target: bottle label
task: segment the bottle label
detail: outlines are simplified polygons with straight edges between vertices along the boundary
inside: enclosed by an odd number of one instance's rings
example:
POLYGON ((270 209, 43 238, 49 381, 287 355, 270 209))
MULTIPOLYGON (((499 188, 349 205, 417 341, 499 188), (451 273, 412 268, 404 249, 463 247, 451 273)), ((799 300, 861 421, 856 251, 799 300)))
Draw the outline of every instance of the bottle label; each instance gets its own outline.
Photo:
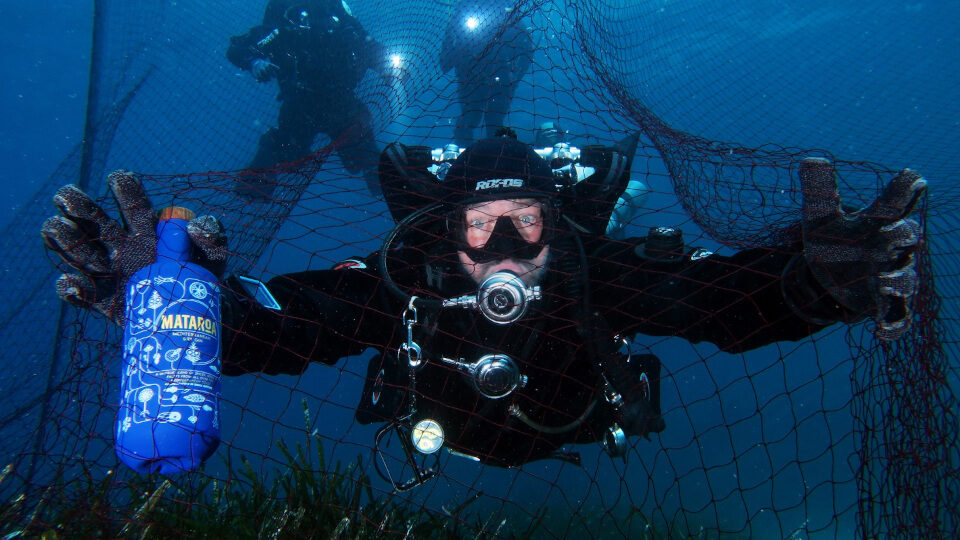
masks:
POLYGON ((148 275, 128 283, 126 312, 127 316, 124 345, 125 368, 123 374, 120 419, 118 431, 124 434, 139 424, 150 422, 179 423, 195 431, 218 430, 218 399, 220 388, 220 291, 216 285, 182 271, 180 276, 148 275))

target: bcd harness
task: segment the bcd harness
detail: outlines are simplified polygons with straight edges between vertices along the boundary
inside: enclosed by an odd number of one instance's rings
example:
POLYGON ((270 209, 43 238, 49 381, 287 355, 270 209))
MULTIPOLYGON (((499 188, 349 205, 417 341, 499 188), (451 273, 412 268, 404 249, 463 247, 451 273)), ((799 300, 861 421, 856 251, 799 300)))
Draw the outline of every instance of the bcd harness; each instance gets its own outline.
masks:
MULTIPOLYGON (((405 408, 378 430, 375 437, 376 466, 378 473, 399 491, 408 490, 425 482, 439 473, 439 449, 444 445, 442 419, 424 418, 412 424, 417 415, 417 373, 429 362, 436 362, 457 369, 478 394, 491 401, 502 400, 527 385, 528 379, 514 359, 504 354, 485 354, 472 363, 460 358, 435 357, 424 352, 430 351, 440 309, 455 307, 478 309, 495 324, 507 324, 513 320, 501 313, 487 314, 488 305, 500 303, 505 312, 520 316, 526 311, 526 302, 541 298, 539 287, 526 288, 518 279, 512 283, 509 276, 492 276, 485 281, 475 298, 462 297, 446 300, 419 297, 405 293, 392 279, 387 264, 387 254, 401 233, 415 222, 435 211, 439 205, 431 205, 404 218, 386 238, 380 252, 380 273, 392 294, 403 301, 404 309, 401 316, 401 334, 405 340, 396 348, 397 368, 406 371, 405 408), (380 445, 390 433, 397 435, 413 477, 405 482, 394 478, 380 445)), ((515 401, 506 407, 508 414, 534 431, 554 435, 570 432, 584 423, 602 401, 613 409, 615 418, 622 416, 625 403, 624 395, 612 383, 612 372, 623 378, 631 359, 629 339, 623 336, 615 336, 601 316, 591 312, 587 274, 587 259, 583 244, 571 221, 569 234, 562 237, 570 239, 578 257, 558 257, 557 269, 573 277, 565 281, 564 295, 582 299, 574 309, 579 337, 586 345, 589 357, 594 358, 598 381, 584 411, 571 421, 561 425, 544 425, 533 418, 515 401)), ((627 435, 616 419, 604 432, 602 446, 611 457, 625 457, 627 450, 627 435)), ((540 318, 519 352, 521 358, 529 358, 536 344, 544 321, 540 318)), ((552 457, 579 464, 579 454, 557 450, 552 457)), ((643 399, 653 399, 648 376, 644 371, 639 377, 646 391, 643 399)), ((481 459, 449 448, 449 452, 477 461, 481 459)), ((659 362, 651 355, 645 355, 657 363, 655 377, 659 377, 659 362)), ((650 409, 659 415, 659 402, 650 409)), ((558 368, 564 373, 569 365, 558 368)))

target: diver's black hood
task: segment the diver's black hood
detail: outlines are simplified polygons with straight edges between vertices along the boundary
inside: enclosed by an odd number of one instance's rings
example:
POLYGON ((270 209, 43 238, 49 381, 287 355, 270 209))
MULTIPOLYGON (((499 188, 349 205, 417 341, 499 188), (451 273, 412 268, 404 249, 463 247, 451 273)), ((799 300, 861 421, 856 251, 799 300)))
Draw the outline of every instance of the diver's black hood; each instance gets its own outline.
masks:
POLYGON ((450 209, 478 202, 500 199, 524 198, 553 199, 557 196, 557 189, 552 169, 548 163, 536 153, 533 147, 509 136, 502 136, 479 141, 466 149, 452 165, 441 184, 442 203, 450 209))

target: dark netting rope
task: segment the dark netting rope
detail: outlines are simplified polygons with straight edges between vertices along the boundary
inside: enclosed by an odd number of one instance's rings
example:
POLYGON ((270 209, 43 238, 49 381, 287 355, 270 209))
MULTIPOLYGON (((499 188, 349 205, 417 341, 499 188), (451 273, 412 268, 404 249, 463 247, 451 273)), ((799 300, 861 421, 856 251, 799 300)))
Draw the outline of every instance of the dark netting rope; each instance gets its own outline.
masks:
MULTIPOLYGON (((301 376, 252 374, 224 379, 222 447, 202 471, 168 478, 138 477, 118 464, 112 448, 119 372, 119 330, 96 317, 67 308, 59 323, 51 260, 40 251, 35 229, 53 209, 48 200, 57 186, 86 176, 90 192, 103 197, 105 173, 117 168, 156 173, 142 177, 155 205, 180 204, 221 219, 229 236, 229 270, 264 279, 278 273, 321 268, 378 249, 394 223, 384 204, 368 195, 365 182, 345 172, 336 151, 348 141, 318 137, 313 154, 266 171, 243 170, 262 132, 276 120, 275 86, 257 85, 223 58, 229 37, 259 22, 263 6, 99 2, 86 148, 69 157, 3 235, 5 250, 37 269, 2 284, 18 310, 1 325, 13 376, 0 422, 8 468, 0 485, 4 532, 36 535, 52 529, 64 536, 218 536, 226 526, 244 536, 551 537, 840 537, 949 538, 959 525, 957 415, 955 220, 958 197, 931 171, 932 201, 922 207, 925 241, 917 256, 921 283, 909 333, 892 345, 876 341, 865 326, 834 326, 801 342, 784 342, 743 354, 729 354, 674 338, 639 338, 636 345, 661 355, 666 431, 650 441, 634 438, 625 461, 610 459, 594 446, 580 446, 581 465, 545 460, 515 470, 475 465, 448 454, 440 459, 440 476, 417 490, 396 494, 376 473, 373 427, 353 419, 370 352, 330 366, 312 365, 301 376), (278 184, 269 200, 249 202, 235 191, 266 173, 278 184), (58 350, 31 332, 58 325, 58 350)), ((641 82, 675 68, 654 50, 746 7, 689 7, 685 17, 663 19, 641 4, 534 2, 514 5, 513 16, 531 28, 537 48, 530 69, 514 95, 507 121, 527 141, 543 119, 563 123, 576 144, 612 143, 631 133, 640 137, 631 173, 652 188, 644 208, 632 220, 630 232, 642 236, 650 226, 669 225, 684 229, 687 243, 718 250, 768 246, 795 239, 800 196, 797 169, 802 158, 812 155, 834 158, 845 203, 866 205, 899 165, 843 160, 826 151, 721 142, 691 133, 693 114, 682 115, 673 95, 651 93, 641 82)), ((451 13, 444 3, 361 3, 352 7, 370 33, 408 60, 404 82, 388 84, 368 74, 355 92, 370 110, 379 147, 396 140, 437 147, 451 140, 459 105, 455 81, 437 70, 438 22, 451 13)), ((383 458, 406 475, 395 440, 383 458)), ((751 133, 732 133, 723 140, 752 139, 751 133)), ((375 168, 379 155, 368 155, 364 165, 375 168)), ((718 70, 717 82, 736 85, 718 70)))

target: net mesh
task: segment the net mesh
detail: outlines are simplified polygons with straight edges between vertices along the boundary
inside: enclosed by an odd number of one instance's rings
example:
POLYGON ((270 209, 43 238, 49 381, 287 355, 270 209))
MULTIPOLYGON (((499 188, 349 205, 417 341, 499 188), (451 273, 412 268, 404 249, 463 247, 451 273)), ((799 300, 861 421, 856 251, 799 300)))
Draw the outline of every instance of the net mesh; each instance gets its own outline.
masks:
MULTIPOLYGON (((228 524, 247 536, 314 536, 769 537, 949 538, 960 526, 955 317, 956 193, 947 184, 957 135, 923 138, 923 115, 957 113, 953 100, 916 100, 930 65, 908 65, 915 54, 884 38, 884 26, 918 14, 858 1, 841 9, 788 3, 637 2, 517 2, 507 20, 529 29, 535 49, 530 67, 516 87, 504 121, 528 142, 541 121, 558 121, 576 145, 609 144, 639 134, 631 175, 652 189, 628 228, 636 236, 663 224, 683 229, 687 244, 727 252, 795 240, 800 204, 798 163, 811 154, 834 159, 845 204, 864 207, 903 164, 917 168, 930 179, 935 196, 921 205, 923 240, 917 261, 921 279, 910 331, 896 343, 877 341, 867 325, 835 325, 806 339, 735 354, 672 337, 638 337, 638 344, 662 358, 662 407, 667 430, 649 439, 631 438, 626 459, 610 459, 598 445, 579 445, 580 465, 553 459, 505 470, 442 453, 438 478, 399 494, 376 471, 373 426, 353 419, 372 351, 329 365, 312 364, 300 375, 250 374, 223 380, 222 445, 201 471, 169 477, 139 477, 117 464, 112 436, 118 401, 121 331, 101 319, 61 304, 50 286, 59 272, 38 246, 35 229, 53 210, 48 197, 63 183, 76 182, 109 205, 104 178, 116 168, 140 171, 155 207, 175 204, 220 218, 229 236, 229 271, 264 280, 281 273, 328 268, 345 258, 379 250, 395 221, 358 175, 346 171, 339 152, 352 143, 349 137, 318 135, 311 154, 264 172, 247 170, 260 138, 277 119, 276 83, 259 84, 225 59, 230 38, 262 22, 262 3, 98 1, 96 7, 86 138, 3 232, 4 249, 32 270, 0 282, 11 306, 0 326, 8 360, 0 434, 7 464, 0 490, 6 532, 33 535, 53 529, 66 537, 219 534, 228 524), (878 87, 916 103, 903 122, 889 126, 885 109, 847 126, 834 118, 878 87), (830 53, 836 48, 890 59, 853 71, 830 53), (255 184, 265 173, 276 186, 268 199, 252 201, 238 195, 237 186, 255 184), (55 340, 37 339, 36 330, 56 327, 55 340), (906 67, 894 75, 886 63, 906 67)), ((453 72, 441 73, 439 50, 455 8, 442 2, 355 2, 352 15, 401 62, 387 78, 368 70, 354 92, 368 109, 378 148, 395 141, 439 147, 453 139, 463 103, 453 72)), ((480 55, 478 70, 495 58, 504 39, 493 39, 480 55)), ((376 170, 378 153, 361 154, 361 169, 376 170)), ((399 445, 383 452, 396 467, 403 460, 399 445)), ((924 35, 919 46, 938 51, 937 35, 924 35)))

